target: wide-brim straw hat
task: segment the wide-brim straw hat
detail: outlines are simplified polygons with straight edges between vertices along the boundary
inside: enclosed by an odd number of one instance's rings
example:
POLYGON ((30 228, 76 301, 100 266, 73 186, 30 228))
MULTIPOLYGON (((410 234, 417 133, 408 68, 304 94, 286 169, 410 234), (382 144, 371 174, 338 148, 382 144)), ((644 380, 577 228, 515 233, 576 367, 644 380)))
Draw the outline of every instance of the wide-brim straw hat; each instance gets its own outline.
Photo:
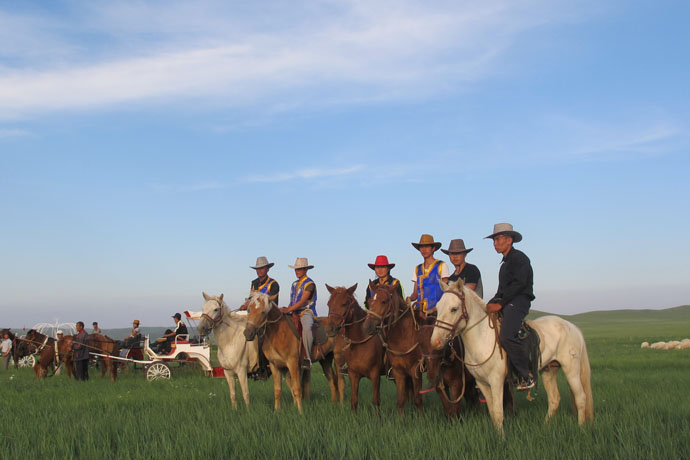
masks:
POLYGON ((394 263, 389 263, 387 256, 383 255, 378 255, 374 263, 369 263, 368 265, 371 269, 375 269, 378 266, 384 266, 390 268, 388 269, 392 269, 395 265, 394 263))
POLYGON ((457 253, 462 254, 466 254, 472 251, 473 248, 466 249, 463 239, 453 239, 450 243, 448 249, 441 249, 442 252, 446 254, 453 254, 457 253))
POLYGON ((297 258, 295 264, 293 265, 287 265, 292 269, 311 269, 315 267, 313 265, 309 265, 308 260, 308 258, 297 258))
POLYGON ((518 232, 514 230, 512 224, 508 223, 498 223, 494 225, 493 233, 484 238, 487 239, 493 239, 495 236, 503 234, 511 236, 515 243, 522 241, 522 235, 518 232))
POLYGON ((438 250, 442 245, 441 241, 440 243, 435 241, 433 236, 428 234, 422 234, 420 238, 419 243, 410 243, 418 250, 420 246, 425 245, 430 245, 434 246, 434 251, 438 250))
POLYGON ((274 266, 274 263, 269 263, 267 258, 263 256, 257 258, 255 266, 250 266, 250 268, 255 269, 266 267, 270 268, 274 266))

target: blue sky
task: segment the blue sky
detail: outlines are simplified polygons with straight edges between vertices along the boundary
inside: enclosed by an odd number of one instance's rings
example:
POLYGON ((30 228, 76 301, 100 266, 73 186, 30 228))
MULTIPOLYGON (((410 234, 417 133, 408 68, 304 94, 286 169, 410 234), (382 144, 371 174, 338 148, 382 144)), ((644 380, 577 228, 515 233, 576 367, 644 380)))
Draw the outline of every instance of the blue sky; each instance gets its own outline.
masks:
POLYGON ((44 321, 100 321, 104 327, 125 327, 136 316, 145 325, 167 325, 171 313, 202 305, 201 292, 224 293, 231 304, 238 304, 247 294, 256 256, 264 255, 277 264, 270 272, 282 285, 281 303, 286 304, 296 257, 309 257, 319 292, 318 312, 326 314, 326 286, 360 284, 359 298, 372 271, 365 264, 386 253, 409 293, 411 271, 422 260, 409 243, 430 232, 446 247, 451 238, 463 238, 474 250, 467 259, 481 269, 487 297, 495 290, 500 259, 486 237, 495 222, 512 222, 525 238, 518 246, 532 258, 535 274, 535 308, 564 314, 611 308, 664 308, 690 303, 688 257, 690 142, 689 129, 690 34, 686 25, 690 6, 685 2, 517 1, 486 0, 424 3, 400 1, 234 2, 0 2, 0 309, 6 324, 21 327, 44 321))

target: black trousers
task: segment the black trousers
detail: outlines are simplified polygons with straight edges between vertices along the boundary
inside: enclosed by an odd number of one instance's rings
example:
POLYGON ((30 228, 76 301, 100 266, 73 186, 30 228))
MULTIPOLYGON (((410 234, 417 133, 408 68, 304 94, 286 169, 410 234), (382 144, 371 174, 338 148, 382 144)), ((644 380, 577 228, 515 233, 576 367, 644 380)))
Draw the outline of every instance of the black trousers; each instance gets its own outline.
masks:
POLYGON ((521 327, 523 321, 529 312, 531 302, 526 296, 518 296, 509 303, 505 305, 502 311, 503 316, 500 335, 499 337, 500 343, 507 353, 509 361, 521 377, 526 378, 529 376, 528 356, 522 342, 518 337, 518 333, 521 327))
POLYGON ((84 381, 88 380, 88 359, 81 360, 74 360, 75 372, 75 379, 78 380, 84 381))

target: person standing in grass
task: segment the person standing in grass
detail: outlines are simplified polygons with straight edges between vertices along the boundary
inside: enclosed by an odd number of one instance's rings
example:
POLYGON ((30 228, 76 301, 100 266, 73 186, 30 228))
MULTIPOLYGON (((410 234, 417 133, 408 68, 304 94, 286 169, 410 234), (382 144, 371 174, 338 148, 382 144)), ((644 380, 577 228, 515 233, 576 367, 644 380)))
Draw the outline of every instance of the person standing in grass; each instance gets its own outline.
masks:
POLYGON ((448 281, 452 283, 461 279, 464 285, 473 290, 480 298, 483 297, 483 288, 480 271, 477 266, 466 262, 466 255, 474 249, 472 248, 466 249, 463 239, 453 239, 450 243, 448 249, 441 249, 441 251, 448 255, 452 264, 454 265, 455 271, 449 276, 448 281))
POLYGON ((9 338, 9 334, 6 330, 3 335, 2 341, 0 344, 0 354, 2 358, 2 367, 4 370, 8 370, 11 351, 12 346, 12 342, 9 338))
POLYGON ((89 358, 88 339, 88 335, 85 330, 83 321, 76 322, 77 333, 73 340, 72 346, 73 352, 73 358, 75 369, 75 380, 84 381, 88 380, 88 364, 89 358))
POLYGON ((424 317, 431 315, 435 316, 436 312, 436 305, 443 293, 439 281, 448 282, 449 273, 447 265, 443 262, 434 258, 434 252, 440 248, 442 243, 434 241, 434 236, 427 234, 423 234, 420 238, 419 243, 411 243, 420 253, 424 259, 423 263, 417 266, 412 277, 414 284, 413 293, 406 301, 416 301, 417 307, 421 312, 424 317))
MULTIPOLYGON (((377 278, 372 282, 375 286, 382 285, 387 285, 394 286, 400 297, 404 298, 404 294, 401 283, 395 278, 390 275, 390 271, 396 265, 389 262, 386 255, 380 255, 376 257, 374 264, 369 263, 368 267, 375 271, 377 278)), ((373 295, 369 286, 367 284, 366 294, 364 302, 365 308, 369 309, 369 300, 373 295)))
POLYGON ((529 312, 531 301, 535 299, 533 292, 533 272, 530 260, 524 253, 514 248, 513 244, 522 241, 522 235, 514 230, 512 225, 508 223, 494 224, 494 232, 485 238, 491 238, 496 252, 503 255, 502 262, 499 272, 499 284, 496 294, 487 305, 487 312, 495 312, 502 311, 502 321, 499 339, 508 356, 509 361, 518 374, 518 382, 516 388, 519 391, 527 390, 535 386, 534 376, 529 371, 527 353, 518 335, 524 319, 529 312))

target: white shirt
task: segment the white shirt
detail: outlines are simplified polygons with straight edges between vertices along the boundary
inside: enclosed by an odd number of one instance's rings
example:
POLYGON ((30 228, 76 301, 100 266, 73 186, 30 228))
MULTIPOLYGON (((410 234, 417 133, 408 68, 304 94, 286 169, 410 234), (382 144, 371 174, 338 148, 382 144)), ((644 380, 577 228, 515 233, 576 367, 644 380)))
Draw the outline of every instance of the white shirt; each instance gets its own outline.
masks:
POLYGON ((12 342, 9 338, 7 339, 2 340, 1 345, 1 352, 3 355, 11 350, 12 342))

